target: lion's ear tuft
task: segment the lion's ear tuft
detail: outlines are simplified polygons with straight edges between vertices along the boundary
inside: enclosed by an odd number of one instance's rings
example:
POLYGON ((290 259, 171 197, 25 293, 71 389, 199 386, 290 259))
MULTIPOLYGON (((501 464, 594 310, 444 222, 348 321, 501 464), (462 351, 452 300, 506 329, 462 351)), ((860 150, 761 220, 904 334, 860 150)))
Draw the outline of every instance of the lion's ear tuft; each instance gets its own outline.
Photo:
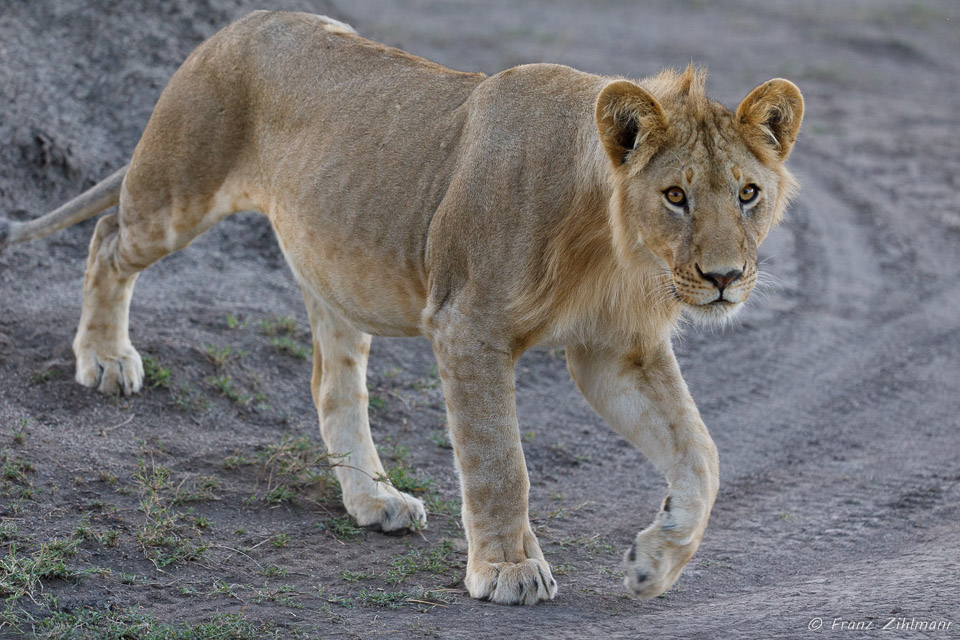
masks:
POLYGON ((655 97, 635 83, 623 79, 607 84, 598 96, 595 115, 600 138, 606 152, 614 166, 619 167, 630 159, 644 165, 653 155, 664 141, 669 122, 665 112, 655 97))
POLYGON ((782 162, 788 157, 800 128, 804 109, 804 103, 800 90, 790 81, 780 78, 775 78, 754 88, 737 108, 736 115, 745 135, 759 144, 772 150, 782 162))

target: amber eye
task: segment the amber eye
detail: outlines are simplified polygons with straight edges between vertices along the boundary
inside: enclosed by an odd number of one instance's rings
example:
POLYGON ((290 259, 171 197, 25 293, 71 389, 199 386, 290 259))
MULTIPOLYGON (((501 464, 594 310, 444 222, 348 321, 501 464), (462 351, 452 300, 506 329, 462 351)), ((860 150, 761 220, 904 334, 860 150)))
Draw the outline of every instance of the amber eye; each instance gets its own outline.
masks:
POLYGON ((755 200, 760 190, 753 184, 749 184, 742 187, 739 192, 739 199, 742 204, 747 204, 755 200))
POLYGON ((672 204, 678 206, 682 206, 686 204, 687 199, 683 190, 678 187, 671 187, 664 191, 665 198, 672 204))

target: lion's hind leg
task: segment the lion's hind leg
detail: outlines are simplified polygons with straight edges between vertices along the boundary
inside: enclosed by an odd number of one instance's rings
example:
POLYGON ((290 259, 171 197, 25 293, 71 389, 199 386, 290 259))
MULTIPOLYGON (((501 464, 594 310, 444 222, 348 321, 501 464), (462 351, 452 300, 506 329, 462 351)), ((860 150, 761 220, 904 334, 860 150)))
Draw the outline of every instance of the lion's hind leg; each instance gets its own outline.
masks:
POLYGON ((426 522, 426 513, 422 501, 396 489, 385 480, 385 471, 371 436, 368 415, 368 394, 366 384, 366 372, 371 336, 353 327, 304 287, 303 292, 314 338, 314 367, 312 381, 312 391, 320 419, 322 437, 328 452, 334 455, 335 472, 342 489, 344 506, 361 526, 374 527, 386 532, 422 528, 426 522))
POLYGON ((129 309, 135 282, 140 272, 163 257, 186 246, 200 234, 241 207, 230 197, 205 197, 199 192, 191 199, 175 197, 165 189, 145 189, 141 186, 132 194, 126 188, 132 177, 137 178, 137 168, 135 163, 127 174, 118 212, 103 216, 98 222, 91 240, 83 288, 83 305, 78 329, 73 345, 76 362, 76 381, 85 386, 94 387, 104 394, 130 394, 139 392, 143 385, 144 372, 141 358, 129 339, 129 309))
POLYGON ((84 299, 79 328, 73 343, 73 348, 76 359, 76 381, 85 386, 96 387, 105 394, 128 393, 137 393, 142 387, 144 373, 141 358, 130 342, 128 334, 129 310, 133 289, 139 270, 126 268, 118 257, 120 238, 119 214, 113 213, 103 217, 98 221, 91 241, 83 287, 84 299))

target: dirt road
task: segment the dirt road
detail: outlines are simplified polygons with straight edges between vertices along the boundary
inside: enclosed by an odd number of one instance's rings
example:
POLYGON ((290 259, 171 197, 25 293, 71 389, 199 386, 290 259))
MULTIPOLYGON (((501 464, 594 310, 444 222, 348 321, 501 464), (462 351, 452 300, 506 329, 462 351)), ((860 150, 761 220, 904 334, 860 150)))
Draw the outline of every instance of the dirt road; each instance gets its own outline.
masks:
MULTIPOLYGON (((804 187, 787 220, 761 247, 767 271, 779 280, 724 331, 686 329, 677 342, 681 367, 721 453, 721 491, 702 547, 673 590, 648 603, 626 597, 619 558, 634 534, 651 520, 666 488, 661 476, 592 412, 572 386, 561 353, 533 350, 518 365, 518 403, 531 481, 533 522, 561 587, 556 601, 531 608, 506 608, 470 600, 461 586, 466 554, 456 516, 458 495, 432 356, 423 340, 374 340, 369 381, 373 431, 396 481, 429 497, 431 525, 421 536, 389 537, 356 529, 330 494, 308 382, 310 341, 302 301, 264 219, 241 213, 141 275, 133 301, 132 340, 151 360, 150 388, 134 399, 106 399, 73 383, 70 346, 79 313, 84 261, 93 221, 0 255, 0 593, 8 599, 0 635, 100 637, 108 623, 139 638, 148 629, 191 637, 742 637, 831 637, 854 625, 858 635, 960 636, 960 29, 960 6, 951 1, 771 2, 490 2, 276 1, 271 8, 306 9, 346 20, 365 35, 459 69, 495 72, 519 63, 550 61, 598 73, 638 77, 694 60, 710 67, 710 95, 733 108, 752 87, 773 76, 789 77, 802 88, 808 109, 791 164, 804 187)), ((0 5, 0 212, 20 220, 44 213, 125 163, 166 80, 197 43, 261 3, 237 0, 177 0, 134 12, 134 3, 6 0, 0 5)))

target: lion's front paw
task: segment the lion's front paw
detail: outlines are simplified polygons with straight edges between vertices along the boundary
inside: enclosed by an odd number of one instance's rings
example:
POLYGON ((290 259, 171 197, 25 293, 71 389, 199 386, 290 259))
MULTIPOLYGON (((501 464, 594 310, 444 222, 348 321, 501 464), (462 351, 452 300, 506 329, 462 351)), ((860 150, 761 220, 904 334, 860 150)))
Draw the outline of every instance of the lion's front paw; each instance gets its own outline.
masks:
POLYGON ((426 513, 423 501, 381 483, 378 487, 375 495, 367 495, 353 496, 345 500, 348 512, 357 520, 358 525, 375 528, 385 532, 400 532, 406 530, 418 530, 426 527, 426 513))
POLYGON ((110 395, 122 394, 129 395, 140 392, 143 384, 144 372, 141 357, 132 346, 120 349, 117 353, 101 352, 92 348, 75 351, 77 367, 75 380, 85 387, 95 387, 102 393, 110 395))
POLYGON ((547 563, 541 560, 531 558, 518 563, 502 562, 493 563, 487 562, 478 562, 468 568, 465 584, 471 596, 478 599, 485 599, 496 603, 513 605, 517 604, 532 605, 540 601, 552 600, 557 591, 557 584, 547 563))
POLYGON ((655 526, 638 534, 635 543, 625 555, 625 576, 624 583, 627 588, 640 598, 647 599, 657 597, 669 589, 675 582, 690 558, 694 555, 699 543, 699 537, 696 541, 679 544, 659 526, 655 526))

